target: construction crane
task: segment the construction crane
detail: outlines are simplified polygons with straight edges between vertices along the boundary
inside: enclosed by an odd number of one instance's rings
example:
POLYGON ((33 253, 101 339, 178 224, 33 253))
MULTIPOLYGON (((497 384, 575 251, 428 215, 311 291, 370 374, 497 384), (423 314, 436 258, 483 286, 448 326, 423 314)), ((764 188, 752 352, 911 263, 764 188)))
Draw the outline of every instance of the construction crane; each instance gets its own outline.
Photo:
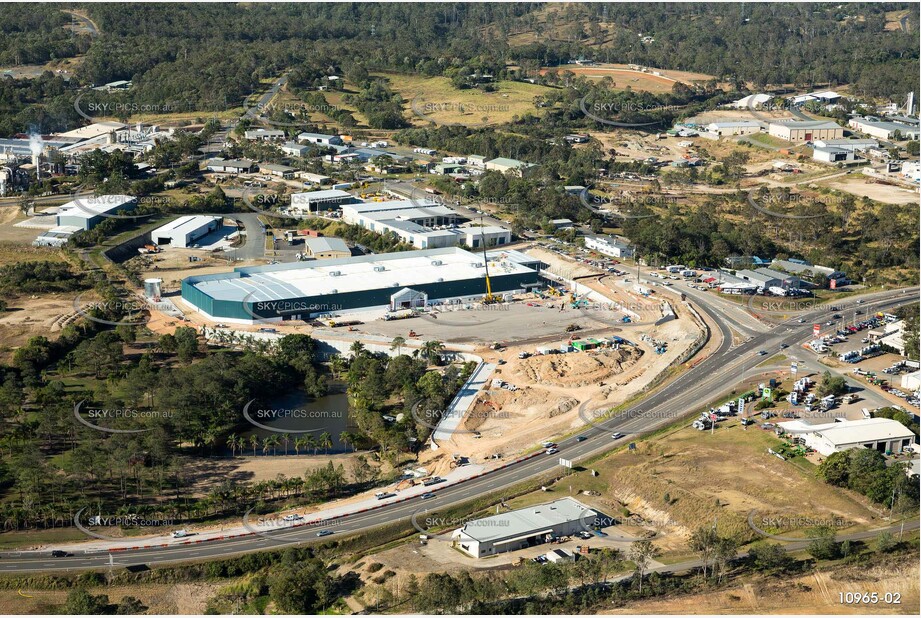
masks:
POLYGON ((497 303, 501 300, 492 294, 490 276, 489 278, 488 259, 486 249, 486 242, 482 224, 482 216, 480 217, 481 229, 481 242, 483 249, 485 271, 486 293, 482 300, 482 304, 493 304, 497 303))

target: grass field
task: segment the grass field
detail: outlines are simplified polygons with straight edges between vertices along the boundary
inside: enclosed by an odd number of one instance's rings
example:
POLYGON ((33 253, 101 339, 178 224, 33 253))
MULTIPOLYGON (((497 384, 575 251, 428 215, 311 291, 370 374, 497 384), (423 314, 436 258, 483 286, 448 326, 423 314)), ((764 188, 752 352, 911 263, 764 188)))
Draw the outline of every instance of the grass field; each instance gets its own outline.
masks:
MULTIPOLYGON (((511 501, 511 506, 518 507, 545 501, 572 494, 593 507, 613 516, 638 516, 650 522, 668 522, 658 542, 664 551, 663 560, 686 554, 686 536, 700 526, 716 524, 721 534, 730 534, 746 542, 762 539, 748 526, 748 517, 754 510, 759 518, 779 515, 834 519, 844 522, 836 531, 841 534, 882 525, 886 514, 866 502, 863 498, 827 485, 816 477, 813 465, 792 460, 783 461, 767 452, 769 448, 776 450, 783 442, 772 433, 752 426, 745 430, 736 418, 721 423, 714 433, 697 431, 683 423, 670 430, 636 442, 636 450, 622 449, 563 478, 553 485, 550 492, 533 492, 511 501), (598 476, 591 476, 591 469, 598 471, 598 476), (587 490, 593 495, 580 495, 587 490)), ((783 529, 784 534, 803 535, 806 530, 788 526, 783 529)))
POLYGON ((501 124, 528 113, 539 115, 539 111, 534 105, 534 99, 550 90, 546 87, 522 82, 501 81, 496 83, 494 92, 487 92, 477 89, 457 90, 446 77, 426 77, 397 74, 382 74, 388 81, 391 88, 403 97, 407 120, 418 127, 430 124, 460 124, 466 126, 483 126, 501 124))

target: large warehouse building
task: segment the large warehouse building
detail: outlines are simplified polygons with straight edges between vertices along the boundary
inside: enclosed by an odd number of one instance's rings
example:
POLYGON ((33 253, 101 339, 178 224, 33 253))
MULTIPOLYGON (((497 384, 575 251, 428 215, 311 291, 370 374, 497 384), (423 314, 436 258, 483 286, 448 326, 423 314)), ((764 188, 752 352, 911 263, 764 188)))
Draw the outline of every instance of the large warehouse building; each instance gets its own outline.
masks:
MULTIPOLYGON (((182 298, 185 303, 211 319, 241 323, 306 319, 326 314, 379 308, 394 310, 436 302, 459 302, 481 298, 486 292, 486 269, 482 256, 454 247, 275 265, 236 268, 233 272, 188 277, 182 281, 182 298)), ((537 271, 501 253, 493 252, 488 261, 491 290, 499 294, 529 290, 541 286, 537 271)))
POLYGON ((517 550, 548 542, 553 537, 569 536, 588 529, 596 521, 597 513, 585 505, 572 498, 567 497, 555 501, 468 522, 452 534, 452 540, 455 546, 463 552, 475 558, 480 558, 517 550))
POLYGON ((181 217, 151 232, 151 240, 157 245, 168 245, 175 248, 186 248, 192 245, 197 240, 218 229, 222 223, 222 216, 190 215, 181 217))
POLYGON ((836 123, 831 121, 783 121, 781 122, 770 122, 769 127, 769 134, 774 137, 793 142, 812 142, 818 140, 841 139, 843 135, 844 129, 836 123))
POLYGON ((108 217, 115 217, 126 216, 119 214, 135 209, 138 198, 126 195, 99 195, 101 196, 79 198, 63 205, 57 210, 56 221, 58 227, 74 227, 84 230, 90 230, 108 217))

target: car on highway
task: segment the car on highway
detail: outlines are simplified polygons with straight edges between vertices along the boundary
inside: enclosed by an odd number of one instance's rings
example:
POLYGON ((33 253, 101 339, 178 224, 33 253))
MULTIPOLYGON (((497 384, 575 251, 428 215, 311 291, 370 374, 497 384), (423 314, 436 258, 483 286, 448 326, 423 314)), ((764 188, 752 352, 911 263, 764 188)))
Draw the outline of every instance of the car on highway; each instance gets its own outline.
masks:
POLYGON ((587 437, 585 436, 577 436, 576 439, 577 442, 582 442, 587 440, 587 437))
POLYGON ((54 557, 67 557, 71 555, 71 554, 63 550, 52 550, 51 552, 51 556, 54 557))
POLYGON ((436 497, 436 493, 428 492, 423 494, 422 493, 421 498, 422 500, 426 500, 431 499, 436 497))
POLYGON ((555 447, 551 447, 546 450, 546 454, 551 455, 555 454, 559 452, 559 449, 555 447))
POLYGON ((323 537, 328 536, 333 534, 332 530, 325 529, 317 532, 316 535, 318 537, 323 537))
POLYGON ((757 354, 759 355, 757 356, 763 356, 767 355, 767 351, 763 350, 759 350, 757 354))
POLYGON ((296 514, 290 514, 283 517, 283 520, 288 522, 293 521, 297 521, 303 519, 302 515, 296 514))
POLYGON ((612 439, 617 440, 622 438, 625 437, 625 434, 619 432, 615 432, 617 433, 612 434, 612 439))
POLYGON ((779 347, 783 350, 783 349, 787 349, 789 346, 789 345, 785 343, 781 343, 779 347))

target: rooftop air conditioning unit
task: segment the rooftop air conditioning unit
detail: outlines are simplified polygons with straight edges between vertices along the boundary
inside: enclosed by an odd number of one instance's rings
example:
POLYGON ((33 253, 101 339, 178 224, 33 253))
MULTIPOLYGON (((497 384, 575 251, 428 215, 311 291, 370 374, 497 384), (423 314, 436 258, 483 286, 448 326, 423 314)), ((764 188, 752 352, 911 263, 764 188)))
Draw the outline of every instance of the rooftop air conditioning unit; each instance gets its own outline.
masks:
POLYGON ((330 292, 330 294, 338 294, 338 290, 336 289, 332 289, 330 292))
POLYGON ((341 271, 335 270, 337 271, 331 271, 329 272, 329 276, 334 277, 340 276, 341 275, 341 271))
POLYGON ((383 272, 386 270, 384 266, 380 265, 379 266, 375 266, 374 269, 375 272, 383 272))
POLYGON ((440 277, 435 281, 440 282, 444 282, 444 278, 440 278, 440 277))
POLYGON ((431 263, 432 266, 440 266, 444 263, 440 260, 433 260, 431 263))

